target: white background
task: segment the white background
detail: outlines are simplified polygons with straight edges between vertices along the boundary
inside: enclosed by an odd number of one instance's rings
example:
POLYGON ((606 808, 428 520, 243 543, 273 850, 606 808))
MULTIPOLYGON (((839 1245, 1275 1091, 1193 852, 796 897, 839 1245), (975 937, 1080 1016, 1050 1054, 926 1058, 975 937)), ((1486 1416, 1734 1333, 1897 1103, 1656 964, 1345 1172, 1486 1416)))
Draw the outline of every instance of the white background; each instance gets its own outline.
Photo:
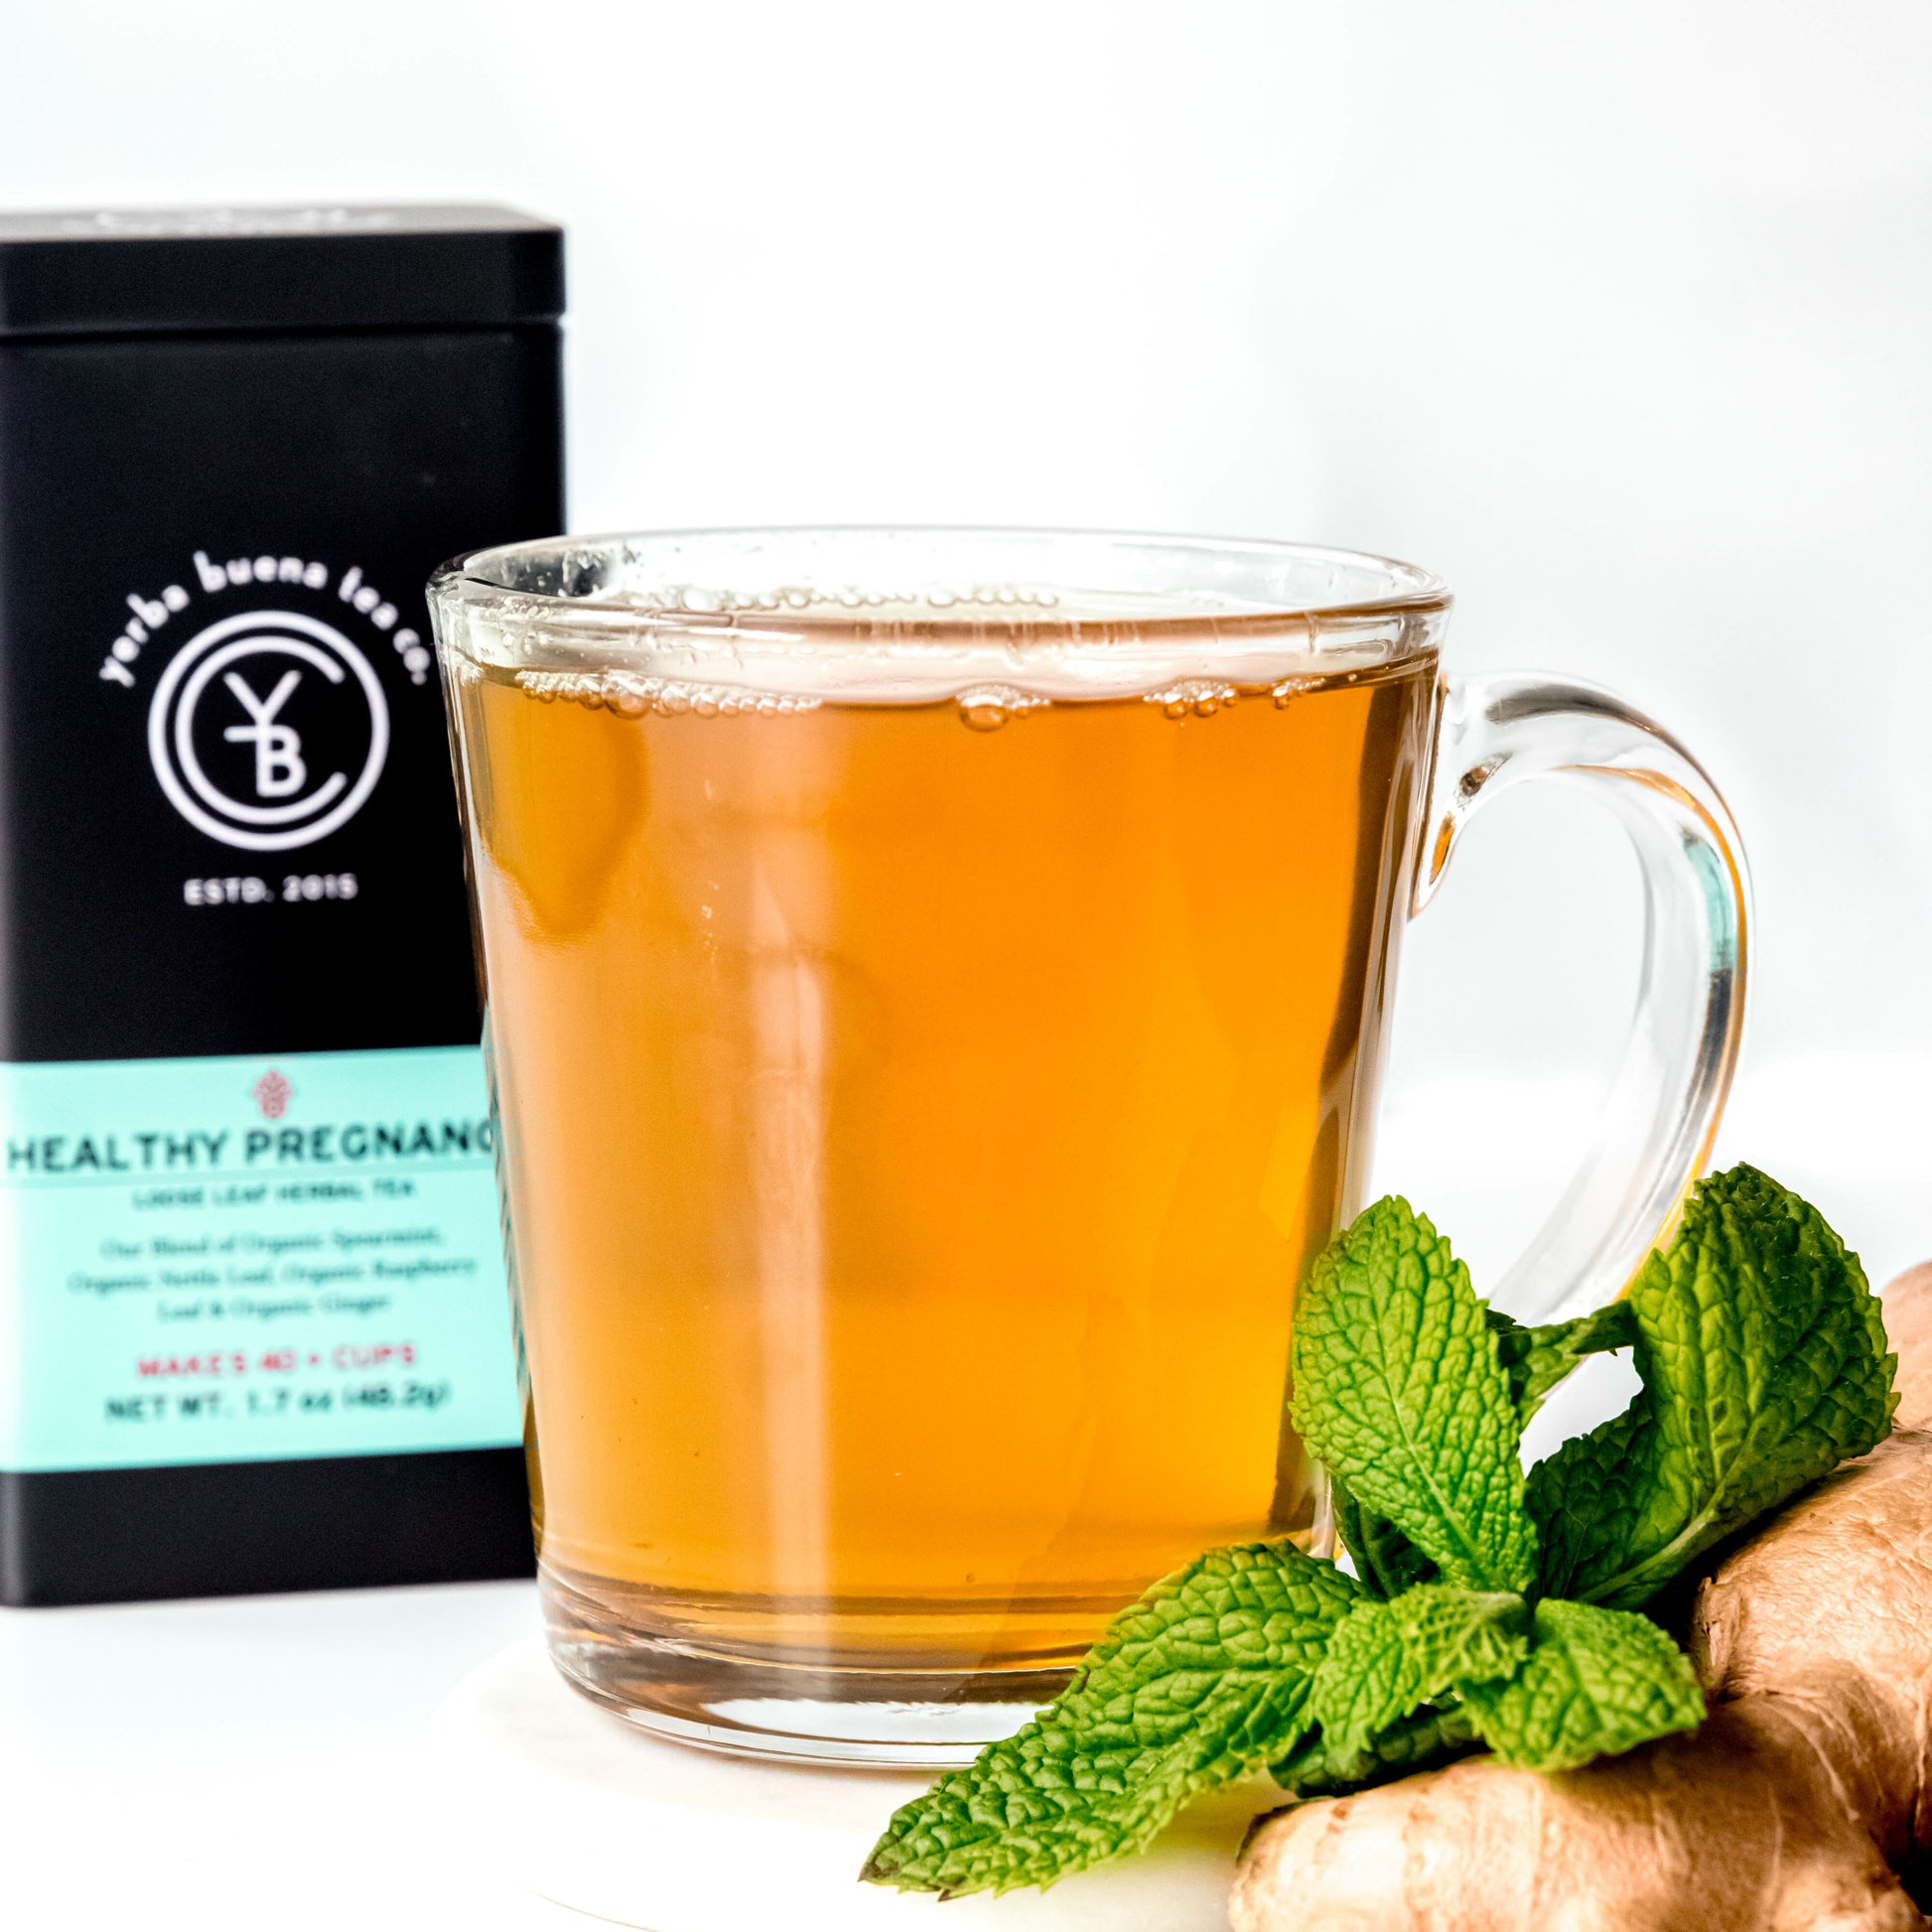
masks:
MULTIPOLYGON (((1451 656, 1466 667, 1532 663, 1611 683, 1667 721, 1702 756, 1731 796, 1756 869, 1759 921, 1750 1045, 1725 1146, 1811 1192, 1880 1277, 1932 1250, 1932 887, 1928 550, 1932 497, 1932 12, 1918 0, 1456 0, 908 3, 904 0, 336 0, 0 1, 0 206, 503 198, 571 229, 571 503, 577 528, 824 519, 1040 522, 1306 537, 1390 552, 1440 569, 1460 593, 1451 656)), ((1532 791, 1487 814, 1411 946, 1383 1169, 1492 1269, 1558 1187, 1612 1062, 1634 984, 1635 873, 1586 803, 1532 791)))

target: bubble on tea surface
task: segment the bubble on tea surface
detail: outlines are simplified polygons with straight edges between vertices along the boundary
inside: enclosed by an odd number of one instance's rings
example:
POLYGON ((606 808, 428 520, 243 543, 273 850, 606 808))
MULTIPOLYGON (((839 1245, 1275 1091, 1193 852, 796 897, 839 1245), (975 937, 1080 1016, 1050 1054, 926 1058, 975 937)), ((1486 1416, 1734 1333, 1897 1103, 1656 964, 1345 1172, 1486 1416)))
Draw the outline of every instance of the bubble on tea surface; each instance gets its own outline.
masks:
POLYGON ((957 694, 955 701, 961 721, 974 731, 987 732, 998 730, 1012 718, 1046 705, 1047 699, 1024 692, 1013 686, 996 684, 972 687, 957 694))
POLYGON ((1315 688, 1321 682, 1318 678, 1304 676, 1289 676, 1273 687, 1271 695, 1277 708, 1286 708, 1303 692, 1315 688))
POLYGON ((778 584, 750 589, 684 584, 661 584, 627 594, 646 616, 661 619, 700 616, 811 612, 837 616, 879 614, 909 617, 923 611, 955 613, 966 607, 1018 617, 1056 608, 1060 594, 1051 588, 1013 582, 940 583, 922 587, 848 582, 834 585, 778 584))
POLYGON ((547 703, 562 698, 596 709, 606 708, 627 718, 649 714, 671 717, 784 716, 817 710, 823 702, 817 697, 756 690, 684 680, 653 678, 625 672, 582 673, 522 671, 516 681, 530 695, 547 703))
POLYGON ((518 674, 519 685, 542 702, 549 703, 562 699, 598 708, 605 703, 604 678, 600 673, 579 673, 526 671, 518 674))
POLYGON ((1176 681, 1157 691, 1146 694, 1145 702, 1160 705, 1167 717, 1177 720, 1189 717, 1211 718, 1220 710, 1235 703, 1238 694, 1234 685, 1225 682, 1204 678, 1188 678, 1176 681))

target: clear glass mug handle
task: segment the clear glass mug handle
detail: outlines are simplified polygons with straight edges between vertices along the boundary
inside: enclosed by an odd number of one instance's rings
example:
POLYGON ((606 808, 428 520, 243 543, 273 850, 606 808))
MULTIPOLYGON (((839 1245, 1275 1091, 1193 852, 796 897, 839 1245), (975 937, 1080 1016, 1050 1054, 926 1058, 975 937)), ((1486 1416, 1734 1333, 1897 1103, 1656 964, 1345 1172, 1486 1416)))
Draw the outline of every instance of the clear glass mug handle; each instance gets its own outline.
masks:
POLYGON ((1594 1142, 1557 1207, 1492 1295, 1496 1306, 1525 1320, 1566 1317, 1615 1298, 1676 1214, 1709 1155, 1741 1043, 1750 907, 1748 874, 1734 822, 1707 772, 1668 732, 1607 691, 1530 672, 1450 679, 1444 696, 1413 910, 1420 911, 1437 890, 1465 825, 1484 802, 1519 782, 1553 777, 1585 785, 1623 823, 1636 852, 1644 892, 1642 964, 1631 1034, 1594 1142))

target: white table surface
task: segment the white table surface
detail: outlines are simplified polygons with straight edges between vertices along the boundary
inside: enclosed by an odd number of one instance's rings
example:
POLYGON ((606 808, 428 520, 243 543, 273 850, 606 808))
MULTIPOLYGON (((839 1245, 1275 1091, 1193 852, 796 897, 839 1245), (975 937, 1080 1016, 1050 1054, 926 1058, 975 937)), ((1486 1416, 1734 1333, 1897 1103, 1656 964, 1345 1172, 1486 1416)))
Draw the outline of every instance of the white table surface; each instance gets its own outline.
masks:
POLYGON ((25 1932, 91 1932, 91 1928, 380 1932, 462 1927, 464 1932, 558 1932, 596 1922, 537 1899, 475 1867, 426 1735, 431 1713, 469 1670, 538 1627, 533 1585, 477 1585, 50 1610, 0 1610, 0 1922, 25 1932))

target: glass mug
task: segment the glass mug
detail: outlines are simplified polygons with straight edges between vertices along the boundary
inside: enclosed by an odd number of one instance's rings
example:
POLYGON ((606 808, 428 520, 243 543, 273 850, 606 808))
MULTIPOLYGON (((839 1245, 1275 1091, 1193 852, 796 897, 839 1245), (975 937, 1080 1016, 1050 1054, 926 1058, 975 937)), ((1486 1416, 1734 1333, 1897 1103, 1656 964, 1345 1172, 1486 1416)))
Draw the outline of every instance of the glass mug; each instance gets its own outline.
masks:
POLYGON ((1362 1204, 1400 940, 1480 803, 1523 778, 1555 774, 1589 785, 1629 829, 1645 882, 1645 961, 1632 1037, 1595 1148, 1495 1300, 1523 1317, 1582 1308, 1619 1291, 1707 1157, 1740 1040, 1747 888, 1733 823, 1710 779, 1670 735, 1604 691, 1528 674, 1444 680, 1438 662, 1450 598, 1434 575, 1381 558, 1287 544, 1041 532, 802 528, 527 543, 459 559, 431 583, 466 821, 551 1654, 575 1687, 655 1731, 727 1749, 863 1762, 951 1763, 1025 1721, 1127 1600, 1207 1546, 1284 1535, 1327 1547, 1321 1484, 1284 1417, 1290 1312, 1308 1261, 1362 1204))

